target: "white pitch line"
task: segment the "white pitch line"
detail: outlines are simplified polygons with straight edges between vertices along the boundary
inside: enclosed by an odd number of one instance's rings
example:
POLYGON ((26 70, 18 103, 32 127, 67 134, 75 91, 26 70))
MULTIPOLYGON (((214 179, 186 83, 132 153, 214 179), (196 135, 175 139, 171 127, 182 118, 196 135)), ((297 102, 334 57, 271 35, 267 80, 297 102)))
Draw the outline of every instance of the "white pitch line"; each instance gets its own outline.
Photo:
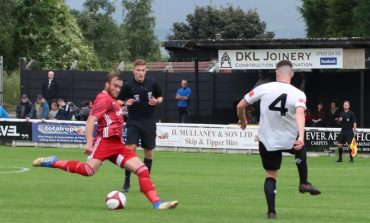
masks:
POLYGON ((0 174, 18 173, 20 173, 25 172, 30 170, 29 168, 21 167, 10 167, 0 166, 0 174), (15 170, 2 171, 3 168, 10 169, 17 169, 15 170))

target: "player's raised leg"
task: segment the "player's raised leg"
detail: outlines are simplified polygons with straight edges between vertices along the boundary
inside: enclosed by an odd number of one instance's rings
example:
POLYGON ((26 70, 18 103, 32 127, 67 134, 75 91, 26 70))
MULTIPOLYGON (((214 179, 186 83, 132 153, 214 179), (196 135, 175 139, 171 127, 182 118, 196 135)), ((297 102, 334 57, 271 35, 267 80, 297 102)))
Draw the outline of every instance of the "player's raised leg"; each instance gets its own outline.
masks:
POLYGON ((84 163, 80 161, 76 160, 60 160, 55 156, 51 156, 47 157, 41 157, 34 160, 32 164, 35 167, 41 167, 58 168, 63 170, 67 172, 81 174, 79 175, 86 176, 93 176, 97 170, 98 170, 101 165, 101 161, 100 161, 96 159, 88 159, 87 163, 84 163))
POLYGON ((152 204, 154 208, 160 210, 167 209, 171 209, 175 208, 178 204, 178 201, 162 201, 159 197, 152 181, 150 177, 148 169, 141 160, 137 157, 134 157, 125 162, 124 168, 127 169, 135 173, 138 177, 141 192, 143 192, 147 198, 152 204))

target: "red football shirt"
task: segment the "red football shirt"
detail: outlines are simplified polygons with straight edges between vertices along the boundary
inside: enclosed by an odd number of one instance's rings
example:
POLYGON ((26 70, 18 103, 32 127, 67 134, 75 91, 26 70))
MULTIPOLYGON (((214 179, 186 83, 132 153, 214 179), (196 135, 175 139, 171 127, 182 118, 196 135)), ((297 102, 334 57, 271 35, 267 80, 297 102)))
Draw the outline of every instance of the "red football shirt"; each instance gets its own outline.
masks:
POLYGON ((106 91, 102 91, 96 96, 89 114, 98 118, 98 124, 97 133, 96 137, 100 137, 107 138, 113 136, 118 136, 122 139, 122 133, 123 123, 124 123, 122 110, 118 102, 110 95, 106 91))

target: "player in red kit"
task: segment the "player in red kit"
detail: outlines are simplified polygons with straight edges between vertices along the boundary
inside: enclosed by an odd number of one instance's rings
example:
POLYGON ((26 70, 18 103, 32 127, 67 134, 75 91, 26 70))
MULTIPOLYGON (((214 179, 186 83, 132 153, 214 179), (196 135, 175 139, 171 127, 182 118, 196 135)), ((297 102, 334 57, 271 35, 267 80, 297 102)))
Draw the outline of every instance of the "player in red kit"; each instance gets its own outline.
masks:
POLYGON ((140 188, 147 198, 152 204, 155 209, 171 209, 177 207, 178 201, 162 201, 159 197, 150 176, 147 168, 141 160, 137 157, 136 153, 129 149, 123 144, 122 137, 123 119, 121 107, 115 99, 118 95, 122 87, 123 83, 118 74, 112 73, 108 73, 104 90, 97 95, 88 118, 85 131, 86 141, 85 153, 89 154, 86 163, 75 160, 58 160, 57 156, 43 157, 34 160, 32 165, 35 167, 43 167, 58 168, 68 172, 75 173, 85 176, 93 176, 105 160, 109 160, 118 166, 129 170, 133 172, 138 176, 140 188), (97 120, 98 125, 97 132, 95 139, 93 138, 94 124, 97 120))

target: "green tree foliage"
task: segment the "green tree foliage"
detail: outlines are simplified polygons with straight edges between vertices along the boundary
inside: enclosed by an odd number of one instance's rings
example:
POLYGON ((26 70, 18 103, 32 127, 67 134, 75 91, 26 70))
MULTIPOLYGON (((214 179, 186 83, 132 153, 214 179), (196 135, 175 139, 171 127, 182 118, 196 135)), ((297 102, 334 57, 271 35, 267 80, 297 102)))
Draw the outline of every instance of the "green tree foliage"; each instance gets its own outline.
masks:
POLYGON ((367 0, 358 0, 358 5, 353 9, 354 16, 353 20, 356 25, 353 28, 353 32, 354 36, 370 37, 370 2, 367 0))
POLYGON ((353 36, 353 27, 356 25, 353 19, 353 10, 357 5, 358 0, 329 0, 328 3, 328 8, 329 10, 327 22, 328 23, 327 32, 328 36, 336 37, 340 37, 353 36))
POLYGON ((116 64, 123 60, 127 60, 128 56, 128 52, 125 45, 124 34, 123 30, 116 23, 112 17, 112 15, 115 11, 114 2, 107 0, 87 0, 83 5, 83 10, 81 11, 72 10, 72 14, 74 14, 82 31, 83 35, 93 46, 101 64, 104 69, 108 69, 112 68, 112 64, 116 64))
POLYGON ((202 39, 215 38, 215 34, 221 34, 222 38, 229 39, 254 38, 274 38, 274 32, 266 32, 266 23, 260 20, 260 17, 255 9, 245 12, 239 7, 235 8, 230 5, 225 8, 221 7, 217 8, 209 4, 208 6, 202 7, 197 6, 193 14, 189 14, 186 19, 187 23, 174 22, 172 29, 173 34, 168 36, 168 39, 172 40, 191 39, 202 39))
POLYGON ((124 30, 124 36, 127 43, 127 50, 129 51, 129 55, 132 61, 138 58, 145 59, 149 61, 155 61, 160 60, 159 42, 154 33, 155 19, 152 15, 152 0, 121 0, 125 11, 125 17, 122 26, 124 30))
POLYGON ((93 48, 85 40, 75 19, 70 13, 63 0, 23 0, 16 10, 16 24, 15 43, 15 53, 16 57, 25 57, 29 59, 34 59, 40 63, 42 68, 54 68, 65 69, 69 67, 74 60, 79 60, 79 69, 88 69, 93 70, 100 69, 100 64, 93 48))
POLYGON ((326 0, 303 0, 303 2, 302 7, 298 8, 303 17, 306 23, 307 28, 306 29, 307 34, 306 35, 311 38, 324 37, 328 35, 327 32, 327 25, 328 27, 327 21, 329 16, 328 13, 328 1, 326 0))
POLYGON ((0 1, 0 11, 1 9, 0 18, 0 53, 4 58, 4 69, 11 70, 15 68, 17 64, 17 60, 13 56, 14 52, 13 47, 14 49, 14 38, 13 40, 15 29, 15 25, 16 23, 14 15, 16 6, 19 2, 16 0, 9 0, 5 1, 0 1))
POLYGON ((349 37, 353 36, 366 37, 370 37, 370 1, 366 0, 302 0, 302 6, 299 10, 305 21, 306 25, 307 37, 312 37, 316 38, 321 37, 349 37))

